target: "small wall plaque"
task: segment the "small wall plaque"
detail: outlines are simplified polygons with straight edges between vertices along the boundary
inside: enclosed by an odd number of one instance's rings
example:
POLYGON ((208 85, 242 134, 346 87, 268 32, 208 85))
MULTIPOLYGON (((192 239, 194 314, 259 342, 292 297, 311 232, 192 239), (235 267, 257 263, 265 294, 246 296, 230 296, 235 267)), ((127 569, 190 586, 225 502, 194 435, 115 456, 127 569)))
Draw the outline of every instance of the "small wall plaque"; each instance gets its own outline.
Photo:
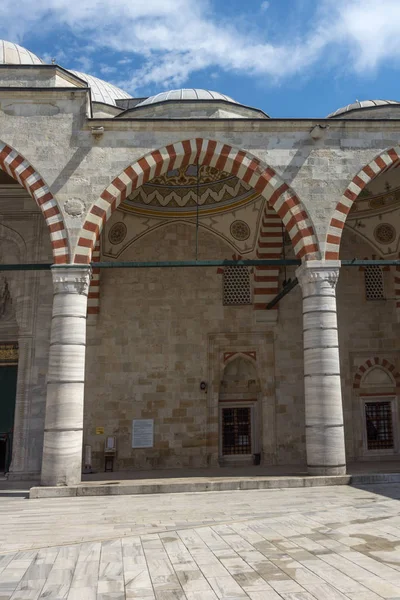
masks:
POLYGON ((104 432, 104 427, 96 427, 96 435, 100 435, 104 434, 105 430, 104 432))
POLYGON ((152 448, 154 444, 154 419, 141 419, 137 420, 132 420, 132 448, 152 448))

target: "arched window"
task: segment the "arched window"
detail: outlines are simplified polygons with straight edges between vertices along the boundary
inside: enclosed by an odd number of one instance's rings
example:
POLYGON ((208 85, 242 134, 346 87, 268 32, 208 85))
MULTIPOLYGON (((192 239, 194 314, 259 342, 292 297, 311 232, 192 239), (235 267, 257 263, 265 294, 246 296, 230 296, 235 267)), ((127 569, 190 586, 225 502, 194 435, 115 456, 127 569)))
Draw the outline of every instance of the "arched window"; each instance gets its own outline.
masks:
POLYGON ((398 419, 396 385, 396 380, 392 372, 380 364, 375 364, 365 369, 359 382, 363 433, 363 455, 384 454, 395 454, 398 450, 398 419))

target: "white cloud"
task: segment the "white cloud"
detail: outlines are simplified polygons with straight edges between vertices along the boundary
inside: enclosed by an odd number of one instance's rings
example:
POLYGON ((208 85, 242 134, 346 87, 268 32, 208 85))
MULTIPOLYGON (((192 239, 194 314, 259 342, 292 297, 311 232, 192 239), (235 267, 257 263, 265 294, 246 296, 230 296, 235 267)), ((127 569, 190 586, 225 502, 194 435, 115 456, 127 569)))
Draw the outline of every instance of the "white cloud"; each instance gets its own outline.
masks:
MULTIPOLYGON (((35 30, 38 36, 55 31, 60 27, 79 38, 87 48, 120 52, 123 57, 119 62, 132 60, 133 67, 140 56, 142 68, 131 72, 131 76, 121 84, 132 90, 153 86, 168 87, 182 85, 192 73, 204 69, 241 73, 275 82, 284 78, 305 74, 318 63, 320 68, 340 62, 358 73, 369 73, 388 59, 392 64, 400 59, 400 45, 397 40, 400 17, 400 0, 321 0, 317 3, 311 2, 307 21, 302 29, 297 26, 295 33, 287 30, 284 22, 270 23, 268 30, 274 30, 274 38, 268 37, 261 25, 249 34, 234 15, 220 17, 214 12, 212 0, 147 0, 143 2, 136 0, 35 0, 35 7, 32 11, 32 0, 0 0, 0 36, 22 43, 25 35, 35 30)), ((81 61, 90 67, 90 59, 84 60, 82 43, 79 51, 81 61)), ((263 1, 260 8, 266 10, 268 2, 263 1)), ((66 54, 72 56, 67 47, 66 54)), ((68 67, 68 60, 62 63, 68 67)))
POLYGON ((270 4, 271 3, 267 0, 264 0, 261 4, 260 8, 263 12, 267 10, 269 8, 270 4))
POLYGON ((103 74, 109 74, 114 73, 117 71, 117 67, 103 64, 100 67, 100 72, 103 74))

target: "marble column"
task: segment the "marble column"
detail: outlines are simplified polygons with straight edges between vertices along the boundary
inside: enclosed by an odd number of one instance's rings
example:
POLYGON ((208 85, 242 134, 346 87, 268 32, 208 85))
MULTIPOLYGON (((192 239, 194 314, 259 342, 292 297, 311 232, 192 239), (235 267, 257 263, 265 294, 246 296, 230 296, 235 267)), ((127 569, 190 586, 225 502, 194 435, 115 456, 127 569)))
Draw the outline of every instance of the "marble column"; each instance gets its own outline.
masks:
POLYGON ((342 398, 338 339, 336 299, 335 288, 339 275, 340 261, 309 261, 304 263, 297 269, 296 274, 302 289, 303 296, 304 370, 306 445, 308 472, 313 475, 340 475, 346 472, 342 398))
POLYGON ((52 486, 72 485, 81 482, 82 453, 84 385, 86 337, 87 299, 91 270, 86 264, 82 266, 74 265, 65 267, 53 266, 52 273, 54 290, 52 322, 47 383, 46 415, 45 422, 41 485, 52 486))

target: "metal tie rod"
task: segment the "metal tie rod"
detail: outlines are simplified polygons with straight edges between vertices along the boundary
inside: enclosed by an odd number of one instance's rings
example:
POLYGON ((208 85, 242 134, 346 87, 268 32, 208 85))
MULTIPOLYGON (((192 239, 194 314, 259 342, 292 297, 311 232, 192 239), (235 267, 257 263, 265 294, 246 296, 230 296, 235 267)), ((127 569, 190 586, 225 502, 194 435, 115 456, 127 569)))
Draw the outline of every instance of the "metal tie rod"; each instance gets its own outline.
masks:
MULTIPOLYGON (((126 262, 116 261, 90 263, 90 267, 103 269, 108 268, 168 268, 213 267, 244 266, 254 266, 259 267, 268 266, 272 267, 277 266, 298 266, 303 262, 299 259, 247 259, 243 260, 212 260, 168 261, 126 262)), ((73 269, 82 268, 88 266, 83 264, 67 264, 55 265, 52 263, 24 263, 20 264, 0 264, 0 271, 35 271, 50 270, 53 266, 58 268, 73 269)), ((396 266, 400 267, 400 259, 386 260, 367 260, 352 259, 340 261, 342 267, 385 266, 396 266)))

